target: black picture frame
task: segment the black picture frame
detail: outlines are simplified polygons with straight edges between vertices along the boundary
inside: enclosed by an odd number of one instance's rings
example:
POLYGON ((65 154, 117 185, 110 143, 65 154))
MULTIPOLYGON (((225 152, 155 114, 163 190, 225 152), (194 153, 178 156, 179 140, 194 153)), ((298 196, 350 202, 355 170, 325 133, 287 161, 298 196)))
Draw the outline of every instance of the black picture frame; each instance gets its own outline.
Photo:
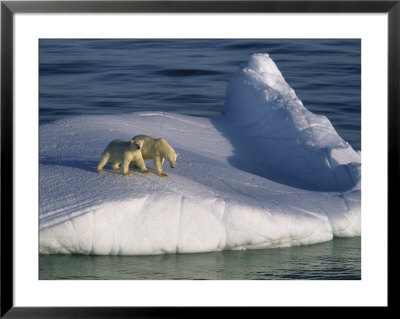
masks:
MULTIPOLYGON (((180 13, 207 13, 238 12, 255 13, 259 12, 282 13, 300 12, 307 13, 388 13, 388 160, 388 210, 389 226, 394 213, 399 182, 399 149, 400 139, 398 122, 399 118, 400 94, 400 1, 342 1, 195 1, 1 1, 1 313, 1 317, 12 318, 176 318, 190 318, 194 316, 204 317, 209 315, 218 316, 242 315, 252 317, 257 313, 273 314, 283 311, 275 307, 228 308, 224 307, 211 308, 205 307, 196 308, 186 307, 117 307, 35 307, 31 308, 14 307, 13 298, 13 141, 13 16, 17 13, 107 13, 139 12, 180 13)), ((298 315, 302 315, 307 309, 290 307, 290 311, 299 311, 298 315)), ((392 303, 389 296, 388 306, 379 309, 389 310, 392 303)), ((390 237, 393 232, 389 232, 388 245, 390 251, 390 237)), ((338 308, 331 308, 330 313, 338 311, 338 308)))

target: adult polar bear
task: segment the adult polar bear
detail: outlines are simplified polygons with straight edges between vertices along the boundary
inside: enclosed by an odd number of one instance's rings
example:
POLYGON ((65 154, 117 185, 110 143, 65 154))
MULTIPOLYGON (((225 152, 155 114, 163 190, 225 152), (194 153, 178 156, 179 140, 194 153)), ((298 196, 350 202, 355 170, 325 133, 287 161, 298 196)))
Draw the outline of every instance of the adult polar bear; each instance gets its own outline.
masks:
MULTIPOLYGON (((168 143, 164 138, 154 138, 149 136, 143 135, 138 135, 132 138, 134 140, 136 139, 143 140, 143 146, 141 149, 142 156, 144 160, 153 160, 153 166, 158 174, 162 177, 166 177, 168 176, 162 167, 165 159, 169 162, 171 168, 174 168, 178 154, 168 143)), ((135 167, 134 163, 131 164, 135 167)))
POLYGON ((122 171, 123 175, 129 176, 134 175, 129 170, 129 165, 131 162, 136 164, 141 169, 143 173, 150 173, 146 167, 140 150, 145 142, 141 139, 137 138, 133 138, 131 141, 115 140, 109 143, 104 151, 100 160, 97 167, 97 172, 101 173, 104 172, 103 168, 109 161, 112 163, 111 168, 116 171, 120 171, 121 169, 119 166, 122 162, 122 171))

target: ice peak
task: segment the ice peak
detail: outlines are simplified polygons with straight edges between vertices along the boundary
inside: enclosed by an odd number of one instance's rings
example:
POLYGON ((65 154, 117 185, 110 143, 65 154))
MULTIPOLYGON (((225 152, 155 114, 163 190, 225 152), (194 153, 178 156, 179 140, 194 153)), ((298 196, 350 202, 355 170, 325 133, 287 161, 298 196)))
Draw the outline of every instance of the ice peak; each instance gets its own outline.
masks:
MULTIPOLYGON (((255 150, 253 156, 262 157, 264 164, 259 174, 270 179, 278 172, 279 178, 274 179, 282 183, 281 176, 287 175, 290 180, 296 179, 311 189, 330 190, 344 190, 352 187, 356 184, 359 177, 358 168, 346 165, 354 162, 360 164, 360 157, 338 134, 327 117, 313 113, 306 108, 286 81, 277 66, 268 54, 258 53, 252 55, 246 65, 235 76, 229 84, 226 92, 225 115, 233 124, 242 126, 241 135, 251 137, 255 141, 252 149, 257 150, 262 149, 267 150, 260 155, 255 150), (340 158, 340 165, 330 165, 336 162, 334 158, 340 158), (330 175, 329 179, 324 174, 330 175), (317 177, 320 172, 322 176, 317 177)), ((244 148, 236 143, 235 148, 244 148)))

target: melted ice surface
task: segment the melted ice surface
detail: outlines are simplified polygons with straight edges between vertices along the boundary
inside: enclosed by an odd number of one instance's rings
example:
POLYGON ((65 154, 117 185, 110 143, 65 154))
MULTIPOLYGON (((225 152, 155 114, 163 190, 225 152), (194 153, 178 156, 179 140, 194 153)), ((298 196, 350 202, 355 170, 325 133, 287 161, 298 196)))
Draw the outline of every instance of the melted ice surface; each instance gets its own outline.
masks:
POLYGON ((357 236, 361 234, 360 169, 361 165, 360 154, 339 136, 326 117, 313 114, 306 109, 267 54, 254 54, 244 68, 238 71, 228 87, 224 116, 208 119, 161 112, 146 112, 115 116, 97 116, 77 117, 40 126, 40 253, 116 254, 146 254, 202 252, 229 249, 250 249, 310 244, 330 240, 335 236, 357 236), (164 168, 169 176, 163 179, 153 173, 151 161, 145 161, 151 173, 146 175, 135 169, 133 176, 124 176, 111 170, 108 164, 103 174, 96 173, 96 165, 109 141, 119 138, 128 140, 138 134, 163 137, 180 153, 174 170, 164 163, 164 168))

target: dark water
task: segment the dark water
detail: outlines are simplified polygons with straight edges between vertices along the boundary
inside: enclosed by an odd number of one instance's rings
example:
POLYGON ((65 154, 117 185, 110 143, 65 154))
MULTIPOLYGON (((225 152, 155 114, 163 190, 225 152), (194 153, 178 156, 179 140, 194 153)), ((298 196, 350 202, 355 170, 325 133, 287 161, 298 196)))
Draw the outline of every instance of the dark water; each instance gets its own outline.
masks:
POLYGON ((286 80, 309 110, 328 117, 341 136, 357 150, 361 149, 361 40, 173 40, 61 40, 41 39, 40 44, 40 123, 54 120, 72 115, 89 114, 118 114, 139 111, 150 111, 159 110, 199 116, 214 116, 220 114, 224 103, 225 91, 228 83, 242 63, 246 62, 252 53, 263 52, 268 53, 275 62, 286 80))
MULTIPOLYGON (((306 107, 313 112, 327 116, 341 136, 357 150, 361 150, 361 40, 136 40, 61 40, 43 39, 39 41, 40 61, 40 107, 39 112, 40 124, 74 115, 93 114, 120 114, 138 111, 165 111, 207 117, 219 115, 223 107, 226 87, 241 64, 247 61, 251 54, 259 52, 269 53, 289 84, 306 107)), ((40 256, 40 279, 325 279, 361 279, 360 237, 352 238, 337 238, 327 243, 289 248, 241 251, 229 251, 198 254, 147 256, 40 256)))
POLYGON ((66 255, 40 255, 40 279, 49 279, 72 280, 76 279, 97 280, 105 279, 116 280, 160 280, 164 279, 175 280, 189 279, 198 280, 235 280, 239 279, 252 280, 284 280, 288 279, 321 280, 361 280, 361 255, 360 251, 361 240, 359 236, 352 238, 336 238, 329 242, 312 245, 286 248, 276 248, 263 250, 229 251, 195 254, 170 254, 151 256, 88 256, 66 255))

